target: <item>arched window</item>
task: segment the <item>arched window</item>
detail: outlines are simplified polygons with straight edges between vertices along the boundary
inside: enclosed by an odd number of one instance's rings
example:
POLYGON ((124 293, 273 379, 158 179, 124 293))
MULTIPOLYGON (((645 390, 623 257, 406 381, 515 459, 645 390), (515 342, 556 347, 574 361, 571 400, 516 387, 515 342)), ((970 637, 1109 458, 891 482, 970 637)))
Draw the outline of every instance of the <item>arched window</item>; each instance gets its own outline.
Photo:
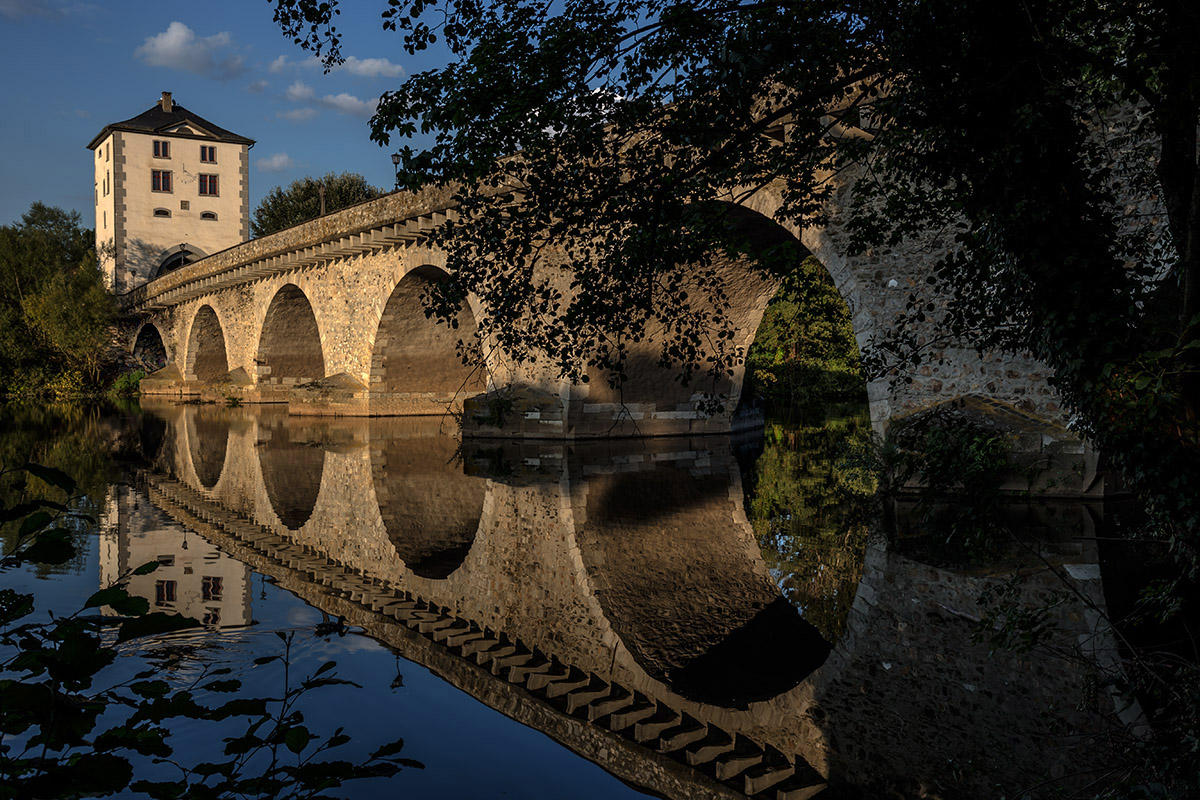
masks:
POLYGON ((201 220, 215 221, 219 218, 216 213, 211 211, 203 211, 200 215, 201 220))
POLYGON ((179 268, 203 257, 191 250, 182 247, 173 251, 165 257, 154 276, 157 277, 179 268))
POLYGON ((171 210, 164 208, 155 208, 152 214, 156 217, 164 217, 168 218, 171 217, 171 210))

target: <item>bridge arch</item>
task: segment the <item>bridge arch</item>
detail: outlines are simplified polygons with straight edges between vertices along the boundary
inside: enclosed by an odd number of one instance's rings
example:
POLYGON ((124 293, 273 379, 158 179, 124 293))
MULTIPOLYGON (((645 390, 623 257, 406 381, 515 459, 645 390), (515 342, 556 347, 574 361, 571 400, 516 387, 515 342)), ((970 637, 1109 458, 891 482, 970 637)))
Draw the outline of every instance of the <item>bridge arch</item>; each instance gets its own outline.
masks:
POLYGON ((204 303, 196 312, 189 331, 184 374, 185 378, 212 381, 225 375, 229 370, 224 329, 213 306, 204 303))
POLYGON ((262 323, 257 356, 257 378, 260 385, 298 384, 325 378, 325 359, 322 339, 312 305, 307 295, 293 282, 281 287, 272 298, 262 323))
POLYGON ((371 400, 373 413, 444 413, 447 404, 486 389, 486 376, 478 369, 464 364, 457 349, 460 341, 467 347, 475 346, 477 326, 471 306, 465 303, 452 328, 425 316, 421 295, 435 285, 451 279, 440 267, 424 264, 405 273, 392 289, 384 306, 372 348, 371 369, 371 400))
POLYGON ((153 372, 165 366, 170 359, 161 332, 153 323, 144 323, 136 334, 131 352, 134 359, 146 372, 153 372))
MULTIPOLYGON (((686 385, 680 379, 679 363, 662 364, 663 342, 670 326, 659 325, 649 328, 640 340, 622 342, 625 348, 624 381, 612 386, 609 372, 597 366, 588 368, 586 386, 574 389, 577 400, 572 411, 577 431, 603 436, 610 430, 620 430, 626 435, 679 433, 678 422, 685 418, 697 420, 688 432, 715 432, 729 429, 721 423, 731 420, 735 429, 742 425, 737 414, 745 380, 744 360, 723 375, 695 374, 686 385), (705 406, 710 398, 718 398, 725 412, 713 415, 705 406)), ((711 202, 702 209, 708 224, 727 226, 737 231, 752 251, 748 254, 712 253, 702 277, 693 276, 686 265, 681 265, 680 288, 688 292, 687 301, 700 324, 714 315, 725 315, 733 334, 731 344, 744 358, 754 341, 766 308, 780 287, 788 262, 797 264, 812 253, 795 233, 773 220, 764 210, 733 202, 711 202), (771 255, 767 267, 756 264, 757 257, 771 255)), ((692 340, 700 350, 694 357, 701 365, 716 352, 717 343, 705 343, 698 338, 692 340)))

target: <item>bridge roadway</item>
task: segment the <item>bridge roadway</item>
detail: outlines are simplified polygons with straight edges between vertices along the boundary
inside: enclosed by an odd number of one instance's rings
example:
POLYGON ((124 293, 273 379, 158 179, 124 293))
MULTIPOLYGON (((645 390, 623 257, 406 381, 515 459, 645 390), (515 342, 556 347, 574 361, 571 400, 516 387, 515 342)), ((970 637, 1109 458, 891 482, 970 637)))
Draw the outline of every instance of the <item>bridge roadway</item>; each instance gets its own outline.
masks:
MULTIPOLYGON (((223 251, 155 279, 124 297, 126 306, 138 321, 127 342, 136 351, 161 340, 169 364, 143 382, 143 393, 288 404, 292 414, 371 415, 440 414, 492 389, 514 394, 516 408, 499 429, 482 421, 483 414, 466 415, 469 435, 576 438, 728 432, 757 424, 754 412, 738 408, 743 380, 742 367, 719 383, 681 387, 673 370, 657 366, 659 341, 653 336, 632 345, 627 384, 617 393, 601 376, 577 386, 561 380, 543 363, 520 363, 492 350, 482 371, 464 368, 455 344, 474 335, 476 317, 485 310, 473 299, 453 331, 424 317, 418 297, 432 283, 447 279, 445 254, 428 245, 427 234, 456 214, 448 191, 431 189, 418 194, 395 193, 223 251), (723 412, 704 414, 700 392, 715 392, 728 398, 723 412)), ((937 242, 917 242, 849 257, 842 211, 847 186, 830 203, 830 223, 823 228, 801 228, 772 221, 781 201, 778 187, 765 187, 729 213, 764 248, 790 239, 822 261, 847 304, 860 347, 892 330, 912 290, 922 287, 938 251, 937 242)), ((1063 422, 1063 412, 1042 365, 1019 355, 985 353, 946 344, 932 323, 908 331, 932 348, 927 362, 916 373, 885 375, 867 385, 873 423, 880 432, 894 416, 969 395, 984 396, 1053 423, 1063 422)), ((766 305, 779 286, 778 278, 751 269, 746 259, 724 259, 717 264, 739 348, 749 348, 766 305)), ((569 294, 570 266, 552 252, 542 269, 569 294)))
MULTIPOLYGON (((547 443, 464 451, 466 470, 455 459, 456 440, 438 433, 436 420, 318 420, 200 406, 170 406, 161 411, 156 472, 145 477, 154 503, 326 611, 342 615, 496 707, 547 732, 625 779, 671 797, 722 796, 728 790, 801 798, 824 780, 942 783, 946 763, 972 763, 979 772, 961 778, 982 791, 997 781, 1017 787, 1029 774, 1052 775, 1100 756, 1067 749, 1071 736, 1104 735, 1112 723, 1112 701, 1103 692, 1089 694, 1097 661, 1108 665, 1115 651, 1092 610, 1071 601, 1055 609, 1059 637, 1044 652, 988 654, 970 639, 982 587, 1006 577, 1003 565, 984 573, 934 568, 895 554, 877 539, 868 550, 844 632, 832 648, 781 599, 744 515, 738 469, 723 437, 596 444, 583 450, 547 443), (1044 711, 1062 708, 1063 740, 1047 731, 1044 711), (398 634, 397 620, 443 648, 398 634), (1074 660, 1048 656, 1064 648, 1080 655, 1074 660), (670 502, 684 485, 686 501, 670 502)), ((1078 505, 1057 507, 1070 531, 1041 546, 1053 565, 1068 568, 1075 591, 1104 607, 1093 543, 1070 534, 1094 534, 1093 512, 1078 505)), ((1045 602, 1063 587, 1045 570, 1022 584, 1024 599, 1045 602)))

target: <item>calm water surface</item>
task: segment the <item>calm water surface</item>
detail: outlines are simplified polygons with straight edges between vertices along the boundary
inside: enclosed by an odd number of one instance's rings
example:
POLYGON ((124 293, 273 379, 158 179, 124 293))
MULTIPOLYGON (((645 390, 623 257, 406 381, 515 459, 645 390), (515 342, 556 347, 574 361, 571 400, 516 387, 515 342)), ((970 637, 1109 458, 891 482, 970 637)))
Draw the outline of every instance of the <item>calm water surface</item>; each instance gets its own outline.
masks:
MULTIPOLYGON (((769 423, 763 436, 561 444, 458 441, 445 419, 312 419, 287 416, 281 407, 159 406, 109 413, 80 409, 4 408, 0 455, 7 465, 32 458, 76 474, 100 521, 98 533, 79 535, 82 557, 56 572, 4 574, 6 584, 37 592, 39 609, 70 612, 95 591, 144 562, 158 560, 159 570, 130 580, 130 592, 205 623, 200 630, 137 641, 112 670, 117 681, 153 663, 181 687, 205 664, 233 667, 257 696, 278 693, 281 677, 272 667, 248 668, 253 659, 281 651, 277 632, 294 632, 293 660, 299 673, 336 659, 339 675, 360 685, 326 688, 305 699, 307 727, 353 734, 344 757, 363 757, 381 743, 403 736, 405 756, 424 763, 391 779, 347 786, 349 796, 558 798, 808 796, 824 782, 834 796, 999 797, 1085 773, 1101 755, 1090 743, 1125 724, 1110 695, 1097 689, 1096 668, 1112 666, 1115 650, 1099 618, 1105 599, 1095 535, 1107 522, 1102 505, 1014 506, 1009 522, 1021 541, 989 559, 946 564, 872 533, 870 482, 847 463, 846 445, 867 433, 861 414, 836 415, 810 426, 769 423), (985 590, 1001 586, 1017 601, 1051 608, 1051 638, 1030 652, 992 649, 979 638, 985 590)), ((220 754, 222 731, 185 724, 171 736, 178 759, 197 762, 220 754)))

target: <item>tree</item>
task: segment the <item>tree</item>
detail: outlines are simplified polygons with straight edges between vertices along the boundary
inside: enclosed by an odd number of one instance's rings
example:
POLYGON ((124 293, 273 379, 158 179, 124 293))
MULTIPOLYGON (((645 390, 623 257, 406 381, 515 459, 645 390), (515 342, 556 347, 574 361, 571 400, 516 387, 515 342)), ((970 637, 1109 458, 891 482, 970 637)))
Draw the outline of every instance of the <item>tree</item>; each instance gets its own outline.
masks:
POLYGON ((383 195, 383 190, 369 185, 363 176, 353 173, 331 173, 319 179, 308 177, 292 182, 286 189, 278 186, 269 191, 254 212, 251 222, 251 233, 257 238, 316 218, 322 214, 321 188, 324 187, 324 211, 328 213, 383 195))
MULTIPOLYGON (((413 75, 382 98, 370 134, 381 144, 428 134, 434 143, 424 152, 401 146, 401 176, 413 191, 432 184, 456 186, 459 218, 436 233, 455 278, 430 295, 430 311, 447 322, 470 293, 481 299, 480 333, 516 359, 542 359, 575 380, 595 366, 622 375, 629 344, 663 330, 661 360, 688 376, 726 371, 739 360, 714 272, 714 254, 755 253, 749 236, 730 206, 770 185, 783 185, 777 219, 812 226, 828 221, 837 175, 853 179, 854 244, 859 250, 919 236, 938 241, 944 253, 930 284, 909 298, 910 315, 893 341, 876 341, 871 360, 877 369, 906 369, 929 355, 916 334, 929 324, 971 346, 1029 352, 1049 365, 1081 432, 1114 459, 1195 572, 1200 571, 1200 327, 1200 183, 1197 178, 1200 71, 1192 47, 1200 33, 1200 7, 1188 0, 998 0, 991 2, 880 0, 694 0, 578 0, 560 5, 540 0, 395 0, 382 9, 383 26, 400 33, 410 54, 442 41, 453 59, 447 66, 413 75), (553 267, 570 263, 569 285, 553 267), (724 345, 701 348, 707 336, 724 345)), ((336 1, 275 0, 275 17, 285 34, 333 64, 340 59, 336 1)), ((795 258, 759 258, 765 269, 787 269, 795 258)))
POLYGON ((115 312, 112 298, 104 290, 93 247, 94 232, 81 226, 80 214, 34 203, 18 225, 0 227, 0 370, 3 374, 0 384, 9 389, 42 389, 46 382, 73 372, 95 384, 99 378, 115 312))

